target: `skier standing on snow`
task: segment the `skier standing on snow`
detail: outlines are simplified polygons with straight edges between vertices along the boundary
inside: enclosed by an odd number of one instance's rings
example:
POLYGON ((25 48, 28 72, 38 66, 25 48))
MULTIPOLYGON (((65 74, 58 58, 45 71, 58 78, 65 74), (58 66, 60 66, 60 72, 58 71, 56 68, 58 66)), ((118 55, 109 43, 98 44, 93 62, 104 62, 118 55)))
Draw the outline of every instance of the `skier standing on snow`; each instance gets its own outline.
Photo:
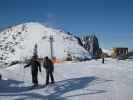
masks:
POLYGON ((102 61, 103 65, 104 64, 104 60, 105 61, 103 56, 102 61))
POLYGON ((44 58, 43 66, 46 70, 46 85, 50 84, 49 83, 49 78, 50 76, 51 80, 52 85, 54 82, 54 78, 53 74, 54 70, 54 65, 52 61, 47 57, 44 58))
POLYGON ((0 73, 0 81, 2 79, 2 75, 0 73))
POLYGON ((38 86, 38 68, 41 73, 41 66, 39 62, 38 60, 37 62, 37 57, 33 56, 30 62, 25 66, 23 67, 25 68, 31 66, 31 70, 32 78, 32 82, 34 87, 38 86))

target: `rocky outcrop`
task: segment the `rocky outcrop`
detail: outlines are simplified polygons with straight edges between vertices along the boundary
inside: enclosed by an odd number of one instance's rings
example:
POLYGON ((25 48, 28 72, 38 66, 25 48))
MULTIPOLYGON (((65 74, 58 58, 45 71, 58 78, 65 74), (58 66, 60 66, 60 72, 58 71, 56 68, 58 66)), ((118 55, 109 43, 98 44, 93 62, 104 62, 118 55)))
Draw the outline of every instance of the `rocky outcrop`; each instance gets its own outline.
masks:
POLYGON ((92 58, 99 58, 101 56, 102 52, 101 48, 99 46, 98 38, 94 35, 88 35, 80 37, 79 41, 80 45, 84 47, 91 55, 92 58))

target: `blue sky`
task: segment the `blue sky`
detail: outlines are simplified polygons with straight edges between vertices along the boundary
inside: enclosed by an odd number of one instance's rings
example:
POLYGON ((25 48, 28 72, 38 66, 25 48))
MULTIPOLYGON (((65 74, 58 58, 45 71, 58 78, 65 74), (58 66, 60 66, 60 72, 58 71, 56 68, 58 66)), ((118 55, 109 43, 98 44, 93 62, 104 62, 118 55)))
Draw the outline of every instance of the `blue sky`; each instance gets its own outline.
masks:
POLYGON ((52 26, 61 28, 65 30, 65 31, 69 31, 75 34, 76 35, 81 35, 93 32, 98 36, 100 42, 100 46, 103 48, 122 47, 129 47, 130 50, 133 50, 133 44, 132 46, 133 40, 133 27, 132 29, 133 23, 133 9, 132 4, 133 6, 133 1, 131 0, 0 0, 0 29, 6 28, 7 27, 11 25, 17 24, 29 21, 37 21, 47 23, 51 25, 52 26))

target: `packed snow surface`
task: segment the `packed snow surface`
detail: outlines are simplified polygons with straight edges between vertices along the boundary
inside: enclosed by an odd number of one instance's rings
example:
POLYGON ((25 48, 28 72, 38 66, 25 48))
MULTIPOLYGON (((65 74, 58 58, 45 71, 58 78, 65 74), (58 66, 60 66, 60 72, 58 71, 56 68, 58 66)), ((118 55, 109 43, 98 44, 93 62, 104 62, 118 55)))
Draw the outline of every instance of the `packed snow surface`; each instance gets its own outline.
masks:
MULTIPOLYGON (((48 86, 48 87, 30 90, 28 87, 32 85, 31 80, 30 68, 24 69, 23 68, 24 65, 17 65, 10 67, 1 69, 0 72, 3 76, 3 80, 0 81, 0 100, 132 100, 133 96, 133 61, 128 60, 124 61, 120 61, 111 59, 105 59, 105 64, 101 64, 101 60, 94 60, 83 62, 65 62, 61 64, 56 64, 54 73, 55 79, 56 80, 55 85, 48 86)), ((39 84, 43 85, 44 83, 45 85, 45 71, 43 68, 42 73, 39 73, 39 84)))
POLYGON ((50 38, 52 35, 53 39, 53 43, 52 41, 53 47, 53 56, 61 60, 67 59, 66 58, 69 53, 73 58, 79 58, 83 59, 88 58, 90 57, 88 53, 84 48, 79 45, 77 39, 73 36, 65 33, 65 32, 58 29, 54 29, 50 27, 48 27, 42 24, 35 22, 31 22, 22 24, 19 25, 13 26, 1 32, 0 33, 0 61, 2 61, 8 63, 12 62, 13 61, 21 60, 26 58, 30 58, 33 54, 33 50, 36 43, 38 46, 38 53, 39 57, 49 56, 51 55, 50 42, 50 38))

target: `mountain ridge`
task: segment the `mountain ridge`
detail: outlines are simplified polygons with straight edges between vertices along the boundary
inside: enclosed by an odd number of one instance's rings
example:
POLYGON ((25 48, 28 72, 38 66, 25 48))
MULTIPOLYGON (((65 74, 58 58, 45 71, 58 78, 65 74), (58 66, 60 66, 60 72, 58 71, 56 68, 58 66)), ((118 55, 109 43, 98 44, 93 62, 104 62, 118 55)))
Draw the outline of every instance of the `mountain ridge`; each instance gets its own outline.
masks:
POLYGON ((32 56, 33 52, 34 45, 36 44, 38 45, 38 49, 39 57, 50 56, 50 48, 49 37, 52 36, 53 36, 54 40, 53 45, 54 50, 53 51, 53 56, 58 58, 62 60, 65 60, 68 54, 71 54, 74 60, 75 59, 79 58, 81 59, 85 59, 90 57, 89 53, 82 47, 78 44, 78 40, 73 36, 68 34, 63 31, 58 29, 54 29, 50 27, 48 27, 38 22, 26 22, 28 23, 19 24, 6 29, 4 31, 0 32, 0 52, 1 50, 0 57, 0 61, 3 62, 9 63, 10 62, 22 59, 29 58, 32 56))

